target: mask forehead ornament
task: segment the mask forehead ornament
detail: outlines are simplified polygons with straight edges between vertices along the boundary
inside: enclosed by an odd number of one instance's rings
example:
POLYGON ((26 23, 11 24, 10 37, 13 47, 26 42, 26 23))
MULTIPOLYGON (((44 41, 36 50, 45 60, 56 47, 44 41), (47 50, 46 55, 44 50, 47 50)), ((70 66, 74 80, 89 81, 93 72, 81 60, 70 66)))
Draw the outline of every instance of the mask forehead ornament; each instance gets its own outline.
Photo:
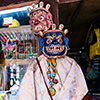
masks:
POLYGON ((49 29, 53 23, 52 16, 52 15, 49 10, 50 6, 50 4, 47 4, 45 8, 44 7, 43 8, 44 4, 45 3, 41 2, 39 4, 39 8, 38 6, 37 8, 35 4, 32 4, 33 10, 31 10, 31 8, 26 9, 29 11, 28 15, 30 18, 29 22, 31 26, 32 31, 37 35, 41 33, 38 32, 42 31, 43 32, 49 29))

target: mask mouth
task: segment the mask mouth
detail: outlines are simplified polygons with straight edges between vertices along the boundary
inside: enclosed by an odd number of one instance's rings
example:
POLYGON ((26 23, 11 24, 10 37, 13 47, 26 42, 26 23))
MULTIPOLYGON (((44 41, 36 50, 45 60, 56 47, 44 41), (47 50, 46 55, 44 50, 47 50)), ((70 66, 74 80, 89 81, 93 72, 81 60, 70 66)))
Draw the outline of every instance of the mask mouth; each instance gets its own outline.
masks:
POLYGON ((35 26, 36 25, 32 26, 32 28, 33 30, 38 33, 40 31, 45 31, 49 28, 50 28, 51 23, 50 25, 49 21, 43 23, 39 23, 39 24, 35 26))
MULTIPOLYGON (((60 46, 60 50, 56 50, 52 49, 54 50, 49 49, 49 47, 43 47, 43 49, 42 50, 44 55, 48 58, 55 58, 53 59, 58 58, 60 58, 66 56, 67 52, 67 48, 64 44, 64 46, 60 46), (63 52, 57 52, 61 50, 63 52), (49 52, 49 50, 50 50, 50 51, 49 52), (52 51, 53 51, 53 52, 52 53, 52 51)), ((52 47, 51 45, 50 47, 52 47)), ((58 47, 58 49, 59 49, 59 48, 58 47)))
POLYGON ((52 53, 53 52, 55 54, 59 53, 57 52, 62 52, 64 50, 64 46, 60 46, 59 44, 57 45, 51 45, 50 47, 46 47, 47 52, 52 53))
POLYGON ((43 31, 43 26, 41 25, 37 25, 35 28, 35 30, 36 32, 43 31))

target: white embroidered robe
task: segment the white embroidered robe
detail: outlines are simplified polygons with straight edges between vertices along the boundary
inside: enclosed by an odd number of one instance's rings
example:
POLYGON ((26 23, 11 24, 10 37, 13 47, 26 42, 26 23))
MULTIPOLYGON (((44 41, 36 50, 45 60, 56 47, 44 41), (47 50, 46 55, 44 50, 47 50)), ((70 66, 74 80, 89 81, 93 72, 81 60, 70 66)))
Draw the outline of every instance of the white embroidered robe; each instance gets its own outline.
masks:
MULTIPOLYGON (((58 84, 56 84, 52 87, 54 87, 56 91, 56 93, 53 97, 53 100, 82 100, 82 99, 86 94, 88 91, 84 76, 79 65, 75 62, 75 60, 67 56, 63 57, 65 58, 60 58, 56 59, 56 64, 57 62, 56 68, 60 76, 60 79, 57 73, 55 79, 58 79, 58 84), (60 80, 61 77, 61 82, 60 80), (62 82, 62 86, 61 84, 62 82)), ((25 74, 19 89, 17 96, 17 100, 51 100, 46 87, 44 83, 43 77, 37 64, 36 60, 34 60, 34 61, 28 68, 25 74)), ((47 66, 48 68, 47 62, 47 58, 43 55, 42 55, 38 57, 40 63, 45 79, 48 86, 49 87, 50 87, 48 78, 47 77, 47 66)))

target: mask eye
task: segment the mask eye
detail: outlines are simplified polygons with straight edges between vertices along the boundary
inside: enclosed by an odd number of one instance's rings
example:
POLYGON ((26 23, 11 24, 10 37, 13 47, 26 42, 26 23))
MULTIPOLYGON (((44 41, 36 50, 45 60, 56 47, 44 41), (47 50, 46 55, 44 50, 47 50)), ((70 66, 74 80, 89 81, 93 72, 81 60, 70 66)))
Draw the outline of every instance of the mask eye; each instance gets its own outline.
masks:
POLYGON ((47 39, 46 43, 49 44, 52 42, 52 39, 47 39))
POLYGON ((39 21, 43 21, 44 19, 43 15, 42 17, 41 15, 39 18, 39 21))
POLYGON ((60 43, 64 42, 63 41, 62 38, 59 38, 57 41, 60 43))
POLYGON ((33 19, 32 21, 33 25, 35 22, 33 19))
POLYGON ((33 16, 36 16, 38 14, 35 12, 34 11, 33 16))

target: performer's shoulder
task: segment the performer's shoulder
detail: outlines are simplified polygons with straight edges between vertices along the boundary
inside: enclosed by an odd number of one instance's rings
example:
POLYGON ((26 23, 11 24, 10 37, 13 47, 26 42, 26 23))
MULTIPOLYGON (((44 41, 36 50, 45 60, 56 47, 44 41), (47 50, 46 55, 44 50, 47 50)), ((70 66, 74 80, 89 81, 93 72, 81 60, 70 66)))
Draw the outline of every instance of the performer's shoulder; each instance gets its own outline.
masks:
POLYGON ((39 56, 38 59, 40 61, 44 59, 47 59, 43 54, 39 56))
MULTIPOLYGON (((31 63, 29 65, 27 69, 28 70, 32 69, 30 70, 36 70, 37 66, 37 62, 36 59, 33 59, 31 63)), ((47 58, 43 55, 39 55, 41 56, 37 57, 39 61, 40 62, 45 59, 47 58)))
POLYGON ((76 61, 74 59, 68 56, 65 56, 65 59, 71 61, 71 62, 76 61))
POLYGON ((35 69, 37 63, 36 60, 37 59, 33 59, 29 64, 27 68, 27 70, 31 70, 30 69, 32 70, 35 69))

